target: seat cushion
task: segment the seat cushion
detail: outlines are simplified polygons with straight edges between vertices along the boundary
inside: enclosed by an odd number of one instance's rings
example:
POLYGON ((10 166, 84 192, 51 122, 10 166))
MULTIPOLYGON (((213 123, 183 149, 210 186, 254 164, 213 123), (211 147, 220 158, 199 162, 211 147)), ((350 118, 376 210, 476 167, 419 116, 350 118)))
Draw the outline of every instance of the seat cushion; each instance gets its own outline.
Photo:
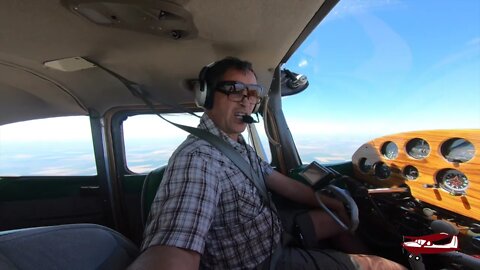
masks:
POLYGON ((0 269, 17 269, 21 270, 40 269, 125 269, 138 255, 138 249, 134 244, 120 234, 106 227, 94 224, 71 224, 69 225, 63 225, 32 228, 0 232, 0 269))
POLYGON ((146 177, 142 188, 141 197, 141 213, 142 225, 145 226, 148 215, 153 201, 156 195, 159 186, 163 177, 164 171, 165 173, 166 166, 163 166, 151 171, 146 177))

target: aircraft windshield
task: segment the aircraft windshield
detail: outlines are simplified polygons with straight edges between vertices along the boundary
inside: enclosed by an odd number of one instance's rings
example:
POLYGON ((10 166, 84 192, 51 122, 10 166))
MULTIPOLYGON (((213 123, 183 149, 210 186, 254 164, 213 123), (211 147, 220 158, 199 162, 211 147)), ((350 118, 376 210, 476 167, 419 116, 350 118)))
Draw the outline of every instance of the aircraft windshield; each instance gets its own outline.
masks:
POLYGON ((436 1, 432 0, 418 1, 364 1, 342 0, 309 37, 285 65, 289 69, 307 76, 311 85, 307 90, 295 96, 284 97, 282 103, 287 120, 303 162, 308 163, 314 160, 324 163, 336 163, 350 160, 353 152, 362 144, 377 137, 398 132, 435 129, 480 128, 480 2, 472 0, 458 1, 436 1))

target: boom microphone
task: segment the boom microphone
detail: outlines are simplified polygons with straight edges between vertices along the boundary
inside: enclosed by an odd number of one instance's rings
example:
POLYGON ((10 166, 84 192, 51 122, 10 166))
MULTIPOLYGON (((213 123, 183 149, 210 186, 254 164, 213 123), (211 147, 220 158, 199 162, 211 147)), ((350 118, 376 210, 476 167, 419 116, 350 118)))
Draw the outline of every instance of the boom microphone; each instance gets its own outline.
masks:
POLYGON ((254 118, 249 115, 243 115, 242 117, 242 121, 245 123, 249 124, 254 123, 259 123, 259 121, 254 120, 254 118))

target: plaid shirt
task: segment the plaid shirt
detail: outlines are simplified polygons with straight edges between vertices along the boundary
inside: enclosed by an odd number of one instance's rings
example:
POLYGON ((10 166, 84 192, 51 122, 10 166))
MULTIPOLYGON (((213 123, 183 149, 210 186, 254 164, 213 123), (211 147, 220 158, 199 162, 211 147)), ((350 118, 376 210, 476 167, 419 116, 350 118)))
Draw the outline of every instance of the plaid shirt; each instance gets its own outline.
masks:
MULTIPOLYGON (((252 183, 236 166, 231 160, 207 142, 191 135, 177 148, 170 159, 152 206, 142 245, 142 250, 154 245, 172 246, 195 251, 201 254, 201 268, 214 269, 252 269, 272 254, 280 238, 281 226, 279 218, 263 202, 260 194, 252 183)), ((246 148, 241 134, 238 142, 233 141, 223 132, 217 128, 205 113, 199 125, 200 129, 205 129, 231 144, 247 162, 252 163, 252 170, 261 170, 265 176, 274 171, 269 164, 259 158, 250 146, 246 148)))

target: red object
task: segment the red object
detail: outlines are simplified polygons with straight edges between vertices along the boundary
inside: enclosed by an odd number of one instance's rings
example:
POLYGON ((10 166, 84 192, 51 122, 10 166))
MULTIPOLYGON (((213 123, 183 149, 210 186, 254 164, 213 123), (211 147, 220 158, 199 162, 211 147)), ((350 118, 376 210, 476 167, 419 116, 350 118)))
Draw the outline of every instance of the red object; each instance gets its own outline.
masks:
POLYGON ((438 234, 434 234, 422 236, 404 236, 408 241, 402 243, 402 246, 413 255, 424 254, 432 254, 448 252, 458 250, 458 240, 457 236, 444 233, 440 233, 438 234), (443 244, 436 244, 436 242, 452 237, 449 243, 443 244))

